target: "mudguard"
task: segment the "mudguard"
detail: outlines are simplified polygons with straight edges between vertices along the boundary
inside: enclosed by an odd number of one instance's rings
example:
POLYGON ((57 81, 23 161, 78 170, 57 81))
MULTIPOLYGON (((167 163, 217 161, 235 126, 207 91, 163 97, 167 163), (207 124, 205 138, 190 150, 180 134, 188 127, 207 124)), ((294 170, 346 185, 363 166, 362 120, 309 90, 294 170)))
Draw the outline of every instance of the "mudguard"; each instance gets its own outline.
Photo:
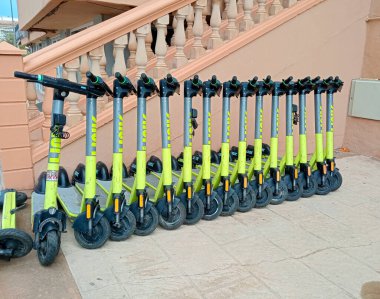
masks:
POLYGON ((289 190, 290 189, 292 188, 292 179, 290 175, 289 174, 285 174, 287 175, 284 175, 282 179, 285 183, 289 190))
POLYGON ((41 210, 34 215, 33 230, 34 234, 38 237, 35 242, 39 244, 39 241, 44 239, 49 231, 56 230, 60 232, 66 232, 66 221, 67 217, 65 213, 57 209, 54 214, 50 214, 48 210, 41 210))
MULTIPOLYGON (((166 213, 168 211, 167 206, 167 204, 166 197, 161 197, 163 198, 158 199, 156 206, 157 210, 158 210, 159 214, 166 213)), ((174 195, 173 202, 173 208, 177 207, 180 201, 181 201, 179 197, 175 196, 174 195)))
MULTIPOLYGON (((88 232, 88 226, 86 216, 86 212, 81 212, 74 221, 72 227, 75 230, 79 232, 86 233, 88 232)), ((93 227, 97 225, 95 224, 98 224, 100 220, 104 215, 104 214, 98 211, 94 216, 93 219, 93 227)))
MULTIPOLYGON (((115 220, 115 216, 113 206, 112 206, 108 208, 104 211, 104 217, 106 217, 109 222, 113 222, 115 220)), ((122 209, 120 213, 120 218, 124 218, 129 210, 129 206, 124 204, 122 209)))
MULTIPOLYGON (((139 216, 139 211, 138 202, 136 201, 129 205, 129 210, 133 213, 136 218, 137 220, 139 216)), ((153 204, 151 201, 147 200, 145 204, 145 211, 148 212, 152 208, 153 204)))
MULTIPOLYGON (((182 203, 183 203, 186 208, 187 206, 187 204, 188 200, 185 192, 183 192, 180 196, 179 198, 182 203)), ((197 194, 193 194, 193 195, 190 201, 192 205, 193 205, 198 198, 198 195, 197 194)))

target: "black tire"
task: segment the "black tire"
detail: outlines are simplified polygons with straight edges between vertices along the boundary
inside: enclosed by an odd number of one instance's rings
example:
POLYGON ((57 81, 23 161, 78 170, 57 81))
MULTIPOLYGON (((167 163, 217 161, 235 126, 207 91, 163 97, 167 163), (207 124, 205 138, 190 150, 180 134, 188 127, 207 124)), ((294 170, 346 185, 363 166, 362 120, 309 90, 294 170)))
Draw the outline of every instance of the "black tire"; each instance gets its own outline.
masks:
POLYGON ((310 176, 309 181, 309 187, 307 187, 306 183, 306 179, 305 174, 301 173, 300 174, 300 179, 302 183, 303 187, 303 191, 301 196, 304 198, 307 198, 312 196, 316 194, 317 188, 317 183, 314 177, 312 176, 310 176))
POLYGON ((331 191, 335 191, 340 188, 343 182, 343 179, 341 174, 339 170, 340 169, 336 169, 332 172, 330 172, 329 176, 331 181, 331 185, 330 187, 331 191))
POLYGON ((291 182, 287 184, 288 192, 288 194, 286 198, 287 201, 297 201, 301 196, 303 192, 303 186, 302 182, 298 179, 297 178, 295 185, 295 189, 293 190, 291 182))
POLYGON ((150 234, 157 228, 158 224, 158 212, 157 210, 153 205, 146 214, 145 212, 144 220, 143 223, 136 222, 136 228, 134 234, 138 235, 139 236, 145 236, 150 234))
POLYGON ((275 194, 275 186, 272 178, 267 181, 271 181, 271 183, 269 185, 271 189, 273 196, 269 204, 276 205, 280 204, 284 202, 288 195, 288 189, 284 181, 282 179, 279 183, 279 190, 278 194, 275 194))
POLYGON ((115 226, 114 223, 110 223, 111 227, 111 229, 110 240, 115 241, 123 241, 129 238, 134 232, 136 228, 136 220, 134 214, 130 211, 128 210, 126 214, 123 218, 120 219, 120 226, 118 227, 115 226))
POLYGON ((208 221, 216 219, 221 213, 223 208, 223 204, 222 200, 219 196, 215 191, 212 191, 211 198, 211 204, 210 209, 206 209, 206 203, 205 190, 201 190, 199 193, 199 197, 202 201, 204 205, 204 214, 202 218, 203 219, 208 221))
POLYGON ((12 249, 14 250, 11 258, 17 258, 22 257, 28 254, 31 250, 33 245, 33 241, 29 234, 23 231, 16 229, 2 229, 0 232, 0 249, 12 249))
POLYGON ((331 176, 327 175, 326 176, 325 184, 323 185, 321 184, 322 176, 319 170, 315 170, 312 175, 314 178, 317 184, 317 187, 316 194, 321 195, 326 195, 330 192, 331 188, 331 182, 330 177, 331 176))
POLYGON ((235 191, 231 187, 230 189, 227 196, 227 203, 228 204, 224 205, 223 200, 224 193, 223 186, 219 186, 215 191, 217 192, 219 196, 222 200, 223 207, 220 216, 230 216, 234 214, 237 211, 239 203, 239 198, 235 191))
POLYGON ((52 264, 54 261, 59 252, 60 246, 60 234, 59 232, 55 230, 51 230, 46 234, 45 238, 41 241, 40 242, 40 246, 37 250, 37 254, 40 264, 44 266, 48 266, 52 264))
POLYGON ((264 189, 263 187, 261 194, 261 197, 258 196, 258 187, 255 181, 252 181, 251 185, 256 195, 256 201, 255 208, 263 208, 270 204, 271 201, 273 197, 273 193, 270 187, 267 184, 264 189))
POLYGON ((75 238, 80 245, 84 248, 89 249, 96 249, 102 247, 106 242, 109 238, 111 234, 111 228, 110 224, 106 218, 102 217, 98 223, 92 228, 92 234, 90 235, 86 233, 82 232, 80 232, 74 229, 74 234, 75 238))
POLYGON ((235 185, 233 185, 233 189, 234 189, 239 199, 237 211, 244 213, 249 211, 255 206, 256 202, 256 196, 254 191, 252 187, 248 184, 246 198, 247 199, 243 200, 243 191, 240 183, 235 183, 235 185))
POLYGON ((182 202, 179 202, 177 206, 173 209, 172 213, 173 211, 172 219, 170 219, 165 211, 160 213, 159 215, 159 219, 158 219, 160 226, 167 230, 174 230, 180 227, 184 222, 186 215, 186 210, 182 202))
POLYGON ((184 223, 184 224, 188 225, 192 225, 198 222, 203 217, 204 213, 204 205, 201 199, 195 194, 194 193, 194 197, 192 205, 192 212, 190 213, 186 213, 186 217, 184 223))

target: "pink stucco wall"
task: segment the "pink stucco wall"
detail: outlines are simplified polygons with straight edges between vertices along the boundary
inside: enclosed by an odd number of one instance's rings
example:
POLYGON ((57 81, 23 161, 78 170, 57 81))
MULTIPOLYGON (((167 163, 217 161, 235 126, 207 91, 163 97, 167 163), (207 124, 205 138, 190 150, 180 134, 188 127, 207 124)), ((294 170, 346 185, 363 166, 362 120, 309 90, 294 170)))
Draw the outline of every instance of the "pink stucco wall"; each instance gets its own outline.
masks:
MULTIPOLYGON (((276 80, 289 76, 299 77, 320 75, 324 77, 331 75, 339 75, 346 83, 342 93, 336 96, 336 106, 335 110, 336 130, 335 147, 340 147, 343 142, 346 120, 348 99, 351 79, 359 77, 362 69, 366 30, 366 19, 368 15, 371 0, 327 0, 310 10, 238 50, 232 54, 199 72, 200 78, 205 80, 216 74, 220 80, 227 80, 236 74, 241 81, 257 75, 261 78, 269 74, 276 80)), ((148 101, 147 109, 148 113, 148 154, 160 155, 159 104, 158 97, 148 101)), ((176 156, 181 150, 182 145, 183 115, 183 99, 181 95, 171 98, 172 131, 173 151, 176 156)), ((125 114, 125 152, 127 164, 133 159, 136 145, 136 111, 134 110, 125 114)), ((71 174, 77 163, 84 161, 84 138, 65 147, 62 151, 62 163, 71 174)), ((98 129, 98 159, 103 161, 110 165, 112 157, 112 125, 108 124, 98 129)), ((221 133, 221 98, 215 98, 212 102, 212 140, 214 149, 218 149, 220 145, 221 133)), ((238 137, 237 130, 238 100, 232 99, 232 127, 231 142, 236 144, 238 137)), ((265 97, 264 129, 264 141, 269 142, 270 120, 270 97, 265 97)), ((284 102, 282 98, 281 104, 280 153, 284 151, 284 102)), ((314 129, 313 107, 312 96, 308 96, 309 118, 308 130, 311 134, 314 129)), ((250 117, 248 126, 248 141, 253 142, 253 124, 254 118, 250 117)), ((36 175, 46 167, 46 158, 36 164, 34 168, 36 175)), ((195 136, 194 147, 199 150, 201 146, 201 131, 200 127, 195 136)), ((201 99, 194 99, 194 106, 199 109, 199 121, 201 125, 201 99)), ((310 133, 309 144, 309 151, 313 151, 314 141, 310 133)), ((249 107, 250 116, 254 113, 253 101, 249 100, 249 107)))

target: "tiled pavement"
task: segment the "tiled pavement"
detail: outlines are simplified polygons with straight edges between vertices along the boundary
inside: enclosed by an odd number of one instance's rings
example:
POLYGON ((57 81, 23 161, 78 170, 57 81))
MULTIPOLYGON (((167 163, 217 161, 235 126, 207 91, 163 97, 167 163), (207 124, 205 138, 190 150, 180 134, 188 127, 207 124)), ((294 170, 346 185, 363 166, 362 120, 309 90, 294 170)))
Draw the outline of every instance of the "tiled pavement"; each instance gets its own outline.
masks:
MULTIPOLYGON (((175 231, 156 230, 151 236, 143 237, 133 236, 130 240, 120 243, 108 242, 102 249, 90 251, 80 248, 75 241, 71 229, 63 237, 62 248, 73 277, 83 298, 358 298, 363 283, 380 279, 380 161, 362 156, 340 158, 337 162, 345 180, 341 189, 324 197, 317 196, 249 212, 245 214, 239 213, 231 217, 221 218, 211 222, 202 221, 194 226, 184 226, 175 231)), ((3 270, 0 263, 0 284, 3 270)))

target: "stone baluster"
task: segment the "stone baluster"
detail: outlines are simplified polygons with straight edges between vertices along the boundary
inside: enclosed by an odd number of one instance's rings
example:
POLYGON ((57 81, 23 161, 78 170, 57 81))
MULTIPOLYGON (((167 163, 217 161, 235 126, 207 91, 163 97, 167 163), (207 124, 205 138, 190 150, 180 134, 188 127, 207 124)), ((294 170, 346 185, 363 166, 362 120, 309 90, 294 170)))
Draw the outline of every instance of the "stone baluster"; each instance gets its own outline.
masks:
POLYGON ((210 37, 208 41, 207 49, 214 49, 222 45, 224 43, 223 42, 220 36, 220 31, 219 33, 221 23, 220 6, 219 0, 213 0, 212 5, 212 10, 210 22, 211 28, 212 28, 212 32, 210 37))
POLYGON ((165 37, 166 35, 167 26, 169 23, 169 16, 168 14, 164 16, 159 18, 155 21, 155 25, 157 29, 157 35, 155 49, 155 53, 157 58, 157 62, 154 68, 153 69, 153 77, 156 78, 161 78, 165 76, 169 71, 169 70, 165 61, 165 57, 167 52, 167 45, 165 37))
POLYGON ((236 0, 230 0, 229 2, 227 14, 228 22, 224 35, 225 40, 230 40, 236 37, 238 33, 236 25, 237 9, 237 7, 236 0))
POLYGON ((101 58, 99 62, 100 70, 100 76, 105 79, 108 78, 108 75, 106 71, 106 65, 107 63, 105 54, 104 45, 103 45, 99 47, 101 52, 101 58))
POLYGON ((175 38, 177 23, 177 19, 175 15, 173 17, 172 23, 172 27, 174 32, 172 36, 170 45, 173 46, 175 45, 175 38))
POLYGON ((205 51, 205 49, 202 43, 203 28, 202 13, 203 10, 206 5, 206 0, 199 0, 195 2, 194 11, 194 23, 193 28, 194 42, 191 49, 190 56, 191 59, 195 59, 202 55, 205 51))
POLYGON ((252 28, 254 24, 252 18, 253 0, 244 0, 243 4, 244 16, 242 21, 240 24, 240 31, 243 32, 248 30, 252 28))
POLYGON ((127 62, 127 66, 128 68, 132 68, 136 66, 136 61, 135 63, 136 58, 137 42, 135 33, 132 30, 129 34, 129 40, 128 44, 129 56, 127 62))
POLYGON ((238 14, 242 13, 244 11, 243 8, 244 5, 243 0, 237 0, 237 10, 238 14))
POLYGON ((207 22, 207 19, 206 21, 207 16, 211 14, 212 0, 206 0, 206 5, 205 5, 203 10, 202 13, 203 31, 203 32, 207 31, 210 27, 207 22))
POLYGON ((146 71, 147 59, 147 55, 145 41, 146 36, 148 33, 149 28, 147 27, 150 25, 144 25, 136 30, 137 45, 135 63, 136 63, 137 71, 136 78, 137 80, 141 77, 139 76, 146 71))
POLYGON ((254 19, 255 23, 260 23, 264 21, 267 17, 266 4, 266 0, 257 0, 258 4, 258 8, 254 19))
MULTIPOLYGON (((101 46, 89 52, 89 55, 91 62, 90 70, 94 75, 102 77, 101 73, 101 69, 100 62, 102 58, 103 54, 102 50, 102 46, 101 46)), ((101 99, 100 96, 97 100, 97 107, 99 113, 104 107, 108 100, 107 96, 103 96, 101 99)))
POLYGON ((227 20, 228 18, 228 13, 227 15, 229 5, 229 1, 231 0, 224 0, 224 9, 222 14, 222 18, 223 20, 227 20))
POLYGON ((187 16, 186 17, 187 26, 186 31, 186 35, 187 39, 189 39, 193 37, 193 33, 194 15, 194 9, 192 5, 189 5, 189 12, 187 16))
MULTIPOLYGON (((80 94, 70 92, 66 99, 69 105, 69 107, 66 114, 67 116, 67 127, 71 127, 81 121, 83 117, 81 112, 78 106, 78 102, 80 98, 80 94)), ((77 75, 79 71, 80 67, 79 57, 64 64, 67 74, 67 78, 68 80, 73 82, 77 82, 77 75)))
POLYGON ((188 62, 188 60, 184 52, 184 47, 186 42, 186 38, 184 25, 184 21, 186 17, 188 14, 189 9, 189 5, 185 5, 187 6, 178 9, 176 14, 177 24, 175 34, 175 40, 176 52, 174 56, 173 63, 173 68, 178 68, 184 65, 188 62))
POLYGON ((154 52, 152 50, 152 46, 153 38, 151 28, 151 24, 148 24, 148 33, 145 40, 146 46, 147 56, 148 60, 152 59, 154 56, 154 52))
MULTIPOLYGON (((292 6, 297 3, 297 0, 287 0, 283 0, 283 6, 284 8, 288 8, 292 6)), ((298 0, 299 1, 301 0, 298 0)))
POLYGON ((28 102, 28 118, 31 119, 32 119, 38 116, 40 113, 37 106, 36 105, 37 96, 36 92, 36 88, 35 83, 29 82, 27 82, 26 89, 26 94, 28 102))
POLYGON ((273 16, 274 15, 275 15, 280 12, 283 8, 283 7, 280 0, 274 0, 272 3, 272 4, 269 10, 269 15, 273 16))
POLYGON ((117 72, 121 73, 123 76, 126 75, 127 70, 125 57, 124 55, 124 51, 128 43, 128 35, 126 34, 114 40, 114 61, 115 59, 113 70, 113 75, 117 72))
POLYGON ((79 68, 81 76, 81 83, 86 83, 87 80, 86 73, 89 69, 88 53, 87 55, 87 53, 80 56, 80 68, 79 68))

